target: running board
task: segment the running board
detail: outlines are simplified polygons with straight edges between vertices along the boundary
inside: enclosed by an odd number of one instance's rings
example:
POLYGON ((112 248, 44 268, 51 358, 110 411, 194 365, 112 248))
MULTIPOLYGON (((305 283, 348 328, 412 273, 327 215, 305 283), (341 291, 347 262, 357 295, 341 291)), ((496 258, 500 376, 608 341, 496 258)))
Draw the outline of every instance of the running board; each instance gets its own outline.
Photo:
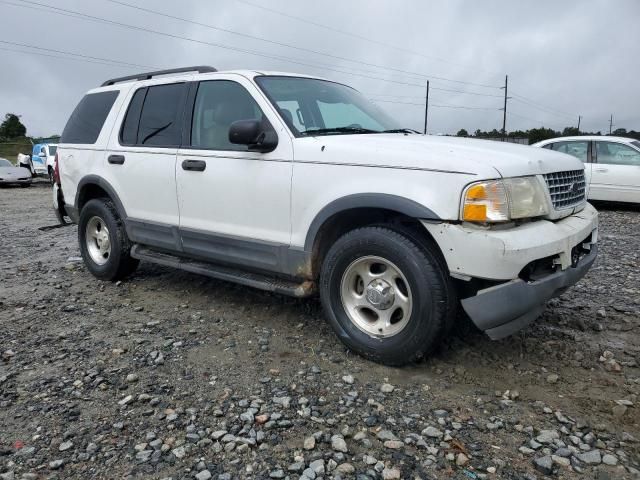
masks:
POLYGON ((175 268, 221 280, 228 281, 263 290, 299 298, 307 297, 313 294, 315 289, 314 283, 310 281, 299 283, 282 279, 272 276, 247 272, 215 264, 164 253, 136 244, 131 248, 131 256, 137 259, 175 268))

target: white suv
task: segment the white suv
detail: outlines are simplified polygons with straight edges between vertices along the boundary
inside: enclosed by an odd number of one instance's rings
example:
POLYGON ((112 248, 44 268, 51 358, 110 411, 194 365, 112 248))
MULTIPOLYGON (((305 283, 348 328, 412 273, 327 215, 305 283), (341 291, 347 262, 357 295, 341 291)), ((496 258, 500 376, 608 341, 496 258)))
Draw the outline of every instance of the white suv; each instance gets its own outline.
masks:
POLYGON ((590 269, 597 252, 597 211, 585 201, 584 165, 577 159, 548 150, 493 142, 423 135, 401 128, 354 89, 335 82, 300 75, 246 71, 218 72, 210 67, 192 67, 112 79, 85 95, 71 116, 59 143, 53 201, 60 218, 68 216, 78 224, 79 245, 87 267, 98 279, 115 280, 133 272, 140 259, 301 298, 318 292, 329 322, 346 346, 373 360, 397 366, 428 354, 448 331, 460 303, 475 325, 494 339, 508 336, 536 318, 548 300, 579 280, 590 269))

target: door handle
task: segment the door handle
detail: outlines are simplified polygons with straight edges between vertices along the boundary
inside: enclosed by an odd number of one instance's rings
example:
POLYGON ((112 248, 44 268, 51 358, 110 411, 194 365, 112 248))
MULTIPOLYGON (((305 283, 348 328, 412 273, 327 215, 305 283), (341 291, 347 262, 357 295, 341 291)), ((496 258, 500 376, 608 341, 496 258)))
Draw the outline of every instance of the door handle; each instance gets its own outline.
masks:
POLYGON ((206 168, 206 162, 201 160, 191 160, 187 159, 182 162, 182 169, 188 171, 204 171, 206 168))
POLYGON ((609 170, 606 168, 596 168, 595 170, 598 172, 606 172, 609 170))
POLYGON ((108 163, 110 164, 123 165, 125 161, 125 157, 122 155, 109 155, 108 159, 108 163))

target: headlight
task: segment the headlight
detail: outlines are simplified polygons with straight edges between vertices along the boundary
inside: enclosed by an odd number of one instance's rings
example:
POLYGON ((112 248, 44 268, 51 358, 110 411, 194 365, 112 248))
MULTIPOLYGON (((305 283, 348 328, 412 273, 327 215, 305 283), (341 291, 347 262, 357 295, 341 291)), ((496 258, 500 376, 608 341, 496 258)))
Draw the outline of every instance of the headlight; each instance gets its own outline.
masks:
POLYGON ((536 217, 548 214, 548 207, 545 191, 538 179, 533 177, 519 177, 477 182, 470 185, 464 190, 461 216, 463 221, 489 223, 504 222, 515 219, 536 217))

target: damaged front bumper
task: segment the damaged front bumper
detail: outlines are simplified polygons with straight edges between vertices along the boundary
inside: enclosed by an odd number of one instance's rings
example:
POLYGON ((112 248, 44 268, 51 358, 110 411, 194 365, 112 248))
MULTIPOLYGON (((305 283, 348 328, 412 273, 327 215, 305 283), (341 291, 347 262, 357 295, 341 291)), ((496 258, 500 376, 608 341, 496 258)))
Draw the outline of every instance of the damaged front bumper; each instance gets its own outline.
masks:
POLYGON ((509 228, 480 228, 463 224, 422 222, 438 244, 444 256, 451 275, 460 280, 468 287, 462 297, 461 304, 475 325, 494 340, 510 335, 523 328, 540 315, 546 302, 577 282, 586 274, 597 256, 598 225, 598 212, 588 202, 583 210, 558 221, 540 220, 509 228))
POLYGON ((577 265, 548 275, 540 280, 534 281, 515 280, 479 291, 476 295, 461 301, 463 307, 476 326, 494 340, 500 339, 519 331, 540 316, 547 301, 561 294, 568 288, 578 282, 589 270, 597 256, 597 245, 593 244, 589 253, 580 259, 577 265))

